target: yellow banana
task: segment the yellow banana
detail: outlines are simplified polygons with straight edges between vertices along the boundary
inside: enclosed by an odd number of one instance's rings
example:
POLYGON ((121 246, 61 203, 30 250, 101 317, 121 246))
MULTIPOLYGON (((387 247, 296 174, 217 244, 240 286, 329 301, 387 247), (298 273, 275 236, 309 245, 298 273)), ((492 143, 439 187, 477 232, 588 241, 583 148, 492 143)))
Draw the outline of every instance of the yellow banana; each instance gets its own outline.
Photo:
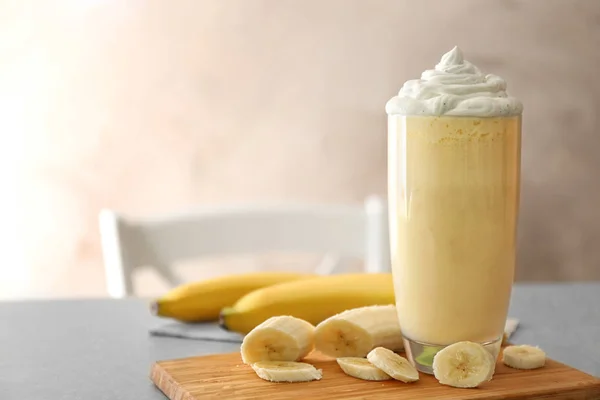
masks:
POLYGON ((177 287, 152 303, 151 310, 155 315, 172 318, 186 322, 193 322, 217 320, 221 309, 226 306, 230 306, 243 296, 257 289, 285 282, 316 277, 317 275, 286 272, 258 272, 225 276, 187 284, 177 287))
POLYGON ((273 316, 288 315, 303 319, 315 325, 328 318, 345 310, 364 306, 393 304, 395 300, 391 274, 366 274, 345 274, 325 276, 284 283, 256 290, 239 299, 232 307, 225 307, 221 312, 220 323, 223 328, 245 334, 261 323, 273 316))

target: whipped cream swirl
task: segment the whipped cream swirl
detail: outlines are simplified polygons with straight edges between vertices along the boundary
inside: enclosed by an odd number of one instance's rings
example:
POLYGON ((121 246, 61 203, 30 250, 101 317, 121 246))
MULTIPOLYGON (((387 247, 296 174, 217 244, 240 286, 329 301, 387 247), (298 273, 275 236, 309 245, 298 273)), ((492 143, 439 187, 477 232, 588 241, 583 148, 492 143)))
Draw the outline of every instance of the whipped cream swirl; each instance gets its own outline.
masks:
POLYGON ((464 59, 461 50, 455 46, 452 50, 442 56, 441 60, 434 69, 423 72, 420 79, 406 81, 398 95, 389 100, 386 105, 386 112, 391 115, 405 115, 462 116, 485 117, 518 115, 522 113, 523 107, 521 102, 515 98, 507 95, 506 90, 506 83, 501 77, 491 74, 485 75, 474 65, 464 59))

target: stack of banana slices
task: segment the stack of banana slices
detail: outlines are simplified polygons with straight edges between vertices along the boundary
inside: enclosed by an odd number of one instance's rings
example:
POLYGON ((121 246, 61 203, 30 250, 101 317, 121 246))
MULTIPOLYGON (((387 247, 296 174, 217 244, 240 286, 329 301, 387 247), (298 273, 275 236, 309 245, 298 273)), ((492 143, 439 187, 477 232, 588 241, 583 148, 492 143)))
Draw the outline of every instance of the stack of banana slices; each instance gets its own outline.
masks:
MULTIPOLYGON (((251 366, 260 378, 273 382, 305 382, 322 379, 324 373, 312 365, 301 361, 315 349, 323 354, 335 358, 342 371, 352 377, 370 381, 398 380, 407 383, 419 381, 419 374, 415 367, 405 358, 396 353, 404 348, 395 305, 365 307, 348 310, 329 318, 315 326, 304 320, 290 316, 271 317, 255 328, 245 336, 241 348, 242 361, 251 366)), ((433 370, 435 376, 441 384, 464 388, 472 388, 492 379, 495 370, 496 360, 481 344, 470 342, 460 342, 449 346, 438 352, 433 359, 433 370)), ((538 348, 530 346, 509 346, 504 349, 502 360, 509 368, 530 369, 542 367, 545 362, 545 353, 538 348)))

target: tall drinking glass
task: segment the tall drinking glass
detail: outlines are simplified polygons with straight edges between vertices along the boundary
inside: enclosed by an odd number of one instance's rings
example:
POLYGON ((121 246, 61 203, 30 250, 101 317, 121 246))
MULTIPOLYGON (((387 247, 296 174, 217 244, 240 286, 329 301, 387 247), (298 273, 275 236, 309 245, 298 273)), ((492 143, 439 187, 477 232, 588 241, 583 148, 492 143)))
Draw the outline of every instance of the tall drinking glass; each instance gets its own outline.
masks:
POLYGON ((398 314, 408 357, 420 371, 431 373, 433 356, 443 347, 459 341, 471 341, 481 343, 496 357, 499 352, 508 310, 515 265, 516 231, 519 206, 521 119, 520 115, 493 117, 403 115, 389 115, 388 125, 389 145, 389 205, 392 266, 398 314))

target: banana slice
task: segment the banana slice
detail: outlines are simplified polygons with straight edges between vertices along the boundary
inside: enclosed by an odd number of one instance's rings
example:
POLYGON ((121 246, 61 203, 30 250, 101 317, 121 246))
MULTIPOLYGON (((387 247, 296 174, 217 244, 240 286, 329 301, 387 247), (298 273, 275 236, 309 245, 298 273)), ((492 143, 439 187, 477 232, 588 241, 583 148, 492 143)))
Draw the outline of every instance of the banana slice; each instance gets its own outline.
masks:
POLYGON ((418 372, 412 364, 406 359, 388 349, 381 347, 377 347, 368 353, 367 357, 368 361, 378 368, 380 369, 393 378, 406 383, 414 382, 420 379, 418 372))
POLYGON ((392 379, 389 375, 369 362, 366 358, 352 357, 343 357, 336 360, 338 364, 345 373, 350 376, 365 380, 378 381, 388 380, 392 379))
POLYGON ((487 376, 485 381, 491 381, 495 372, 497 357, 495 358, 493 354, 488 350, 486 348, 486 352, 488 353, 490 361, 491 368, 490 369, 488 376, 487 376))
POLYGON ((453 344, 439 351, 435 356, 433 360, 433 369, 434 375, 440 383, 454 387, 467 388, 476 387, 482 383, 491 379, 494 372, 495 363, 492 356, 484 347, 479 344, 465 341, 453 344))
POLYGON ((320 352, 336 358, 343 357, 365 357, 374 347, 383 347, 394 350, 403 350, 403 343, 395 305, 386 305, 384 306, 369 306, 348 310, 329 318, 317 325, 315 332, 315 346, 320 352))
POLYGON ((534 369, 542 367, 545 365, 545 353, 540 348, 527 345, 515 345, 506 347, 503 351, 502 362, 507 366, 518 369, 534 369))
POLYGON ((288 316, 271 317, 255 328, 245 336, 241 346, 241 351, 242 361, 247 364, 252 364, 259 361, 296 361, 302 359, 314 349, 314 326, 304 320, 288 316))
POLYGON ((260 361, 252 364, 252 367, 258 376, 262 379, 273 382, 306 382, 316 380, 320 380, 322 377, 322 370, 317 370, 313 365, 299 362, 279 361, 260 361))

